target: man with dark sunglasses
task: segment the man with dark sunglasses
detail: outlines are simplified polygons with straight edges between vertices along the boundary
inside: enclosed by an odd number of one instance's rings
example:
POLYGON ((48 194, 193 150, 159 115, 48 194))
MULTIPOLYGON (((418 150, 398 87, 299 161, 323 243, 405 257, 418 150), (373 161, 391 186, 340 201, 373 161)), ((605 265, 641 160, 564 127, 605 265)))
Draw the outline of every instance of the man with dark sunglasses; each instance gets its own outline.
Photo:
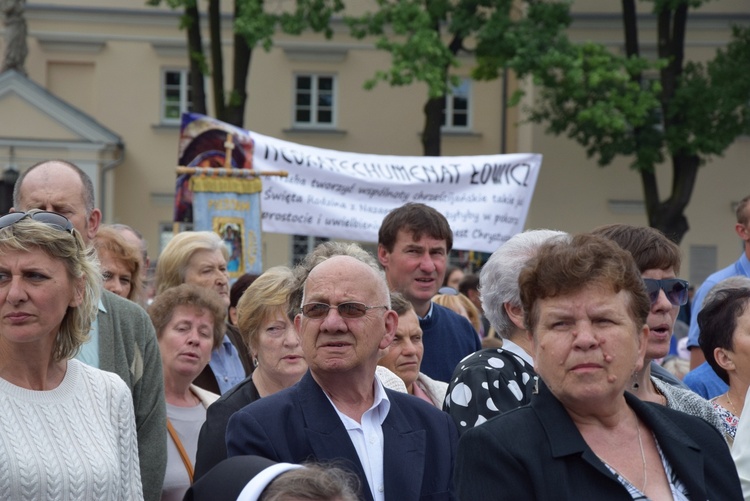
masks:
POLYGON ((257 400, 234 414, 229 421, 226 434, 228 456, 258 455, 274 461, 296 463, 311 459, 324 462, 333 461, 358 475, 362 485, 361 499, 369 501, 434 499, 439 500, 454 500, 452 473, 458 434, 449 416, 423 400, 384 388, 375 374, 380 354, 394 339, 399 316, 391 309, 388 286, 382 272, 351 256, 334 256, 313 267, 305 281, 300 311, 294 321, 310 371, 299 382, 287 389, 257 400))
MULTIPOLYGON (((83 346, 77 357, 85 363, 116 374, 122 378, 131 390, 135 414, 141 474, 145 500, 159 500, 166 466, 166 412, 163 394, 163 380, 160 356, 153 326, 146 312, 134 303, 103 290, 99 306, 99 311, 90 333, 90 341, 83 346)), ((88 246, 97 232, 102 216, 101 211, 95 207, 95 197, 93 184, 89 176, 77 166, 68 162, 55 160, 38 163, 22 173, 14 186, 12 211, 26 211, 38 209, 59 213, 69 219, 88 246)))

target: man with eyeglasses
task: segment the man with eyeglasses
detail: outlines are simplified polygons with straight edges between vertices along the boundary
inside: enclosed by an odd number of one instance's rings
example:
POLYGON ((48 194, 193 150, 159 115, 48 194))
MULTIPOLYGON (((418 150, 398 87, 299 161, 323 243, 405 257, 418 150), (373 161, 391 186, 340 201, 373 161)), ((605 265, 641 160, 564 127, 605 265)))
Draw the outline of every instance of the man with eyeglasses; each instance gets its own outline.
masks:
MULTIPOLYGON (((92 326, 89 340, 82 348, 76 358, 99 369, 115 373, 125 381, 132 393, 138 439, 139 459, 145 501, 160 499, 166 464, 166 418, 161 361, 153 325, 145 311, 134 303, 103 289, 96 320, 92 326)), ((95 236, 102 218, 101 212, 95 205, 93 184, 89 176, 76 165, 63 161, 55 160, 38 163, 22 173, 14 186, 12 211, 25 211, 39 209, 59 213, 69 219, 88 246, 95 236)))
POLYGON ((449 309, 432 302, 432 298, 438 291, 444 279, 448 257, 453 243, 453 234, 447 219, 435 209, 420 203, 408 203, 387 213, 380 227, 378 237, 378 259, 383 267, 391 290, 400 293, 411 302, 418 317, 423 334, 424 354, 421 371, 435 380, 448 382, 457 364, 466 356, 482 348, 479 336, 468 320, 449 309))
POLYGON ((309 370, 298 384, 256 401, 231 416, 226 433, 228 455, 258 455, 275 461, 297 463, 307 460, 333 461, 358 475, 363 487, 360 495, 367 501, 435 499, 454 500, 452 473, 458 433, 449 416, 420 399, 385 389, 375 375, 380 352, 390 344, 395 334, 399 316, 390 308, 390 295, 384 275, 361 261, 349 256, 334 256, 313 267, 304 284, 301 310, 294 319, 309 370))

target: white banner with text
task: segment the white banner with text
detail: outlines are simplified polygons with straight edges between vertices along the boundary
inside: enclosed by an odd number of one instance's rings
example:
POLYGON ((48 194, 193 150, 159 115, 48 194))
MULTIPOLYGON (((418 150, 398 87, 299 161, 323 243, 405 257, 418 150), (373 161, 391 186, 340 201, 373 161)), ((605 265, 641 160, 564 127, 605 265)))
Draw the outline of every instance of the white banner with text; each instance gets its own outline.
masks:
MULTIPOLYGON (((306 235, 375 243, 382 220, 389 211, 408 202, 420 202, 435 208, 447 218, 454 231, 454 249, 492 252, 516 233, 523 231, 542 160, 541 154, 518 154, 441 157, 377 155, 330 150, 293 143, 245 130, 203 115, 183 114, 179 154, 180 166, 220 168, 225 165, 226 152, 231 151, 231 168, 236 169, 254 169, 261 172, 288 172, 288 176, 262 176, 261 223, 263 232, 306 235)), ((191 221, 193 210, 202 211, 200 207, 193 208, 186 174, 177 178, 175 205, 175 222, 191 221)))
POLYGON ((373 242, 377 242, 378 230, 383 219, 389 211, 408 202, 420 202, 435 208, 447 218, 454 233, 454 249, 492 252, 516 233, 523 231, 542 160, 541 154, 518 154, 445 157, 387 156, 336 151, 301 145, 250 132, 254 144, 253 167, 260 171, 287 170, 288 177, 264 177, 261 198, 262 226, 264 231, 373 242))

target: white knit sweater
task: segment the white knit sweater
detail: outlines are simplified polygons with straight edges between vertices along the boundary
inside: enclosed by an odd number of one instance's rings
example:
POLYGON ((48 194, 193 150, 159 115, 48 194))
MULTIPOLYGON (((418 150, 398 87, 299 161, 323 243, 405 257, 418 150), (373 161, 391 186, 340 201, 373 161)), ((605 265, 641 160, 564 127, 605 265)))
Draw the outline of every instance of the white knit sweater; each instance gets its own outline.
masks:
POLYGON ((33 391, 18 387, 0 378, 0 499, 27 500, 143 500, 138 459, 137 441, 131 395, 126 385, 116 375, 93 368, 76 360, 69 360, 63 382, 55 389, 48 391, 33 391))

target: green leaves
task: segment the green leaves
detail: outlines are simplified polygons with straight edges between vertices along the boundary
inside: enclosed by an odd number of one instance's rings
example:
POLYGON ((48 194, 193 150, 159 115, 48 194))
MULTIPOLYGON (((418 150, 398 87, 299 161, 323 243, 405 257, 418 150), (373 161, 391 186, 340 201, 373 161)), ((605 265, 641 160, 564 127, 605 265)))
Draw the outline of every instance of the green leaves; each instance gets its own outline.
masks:
MULTIPOLYGON (((718 51, 715 59, 705 64, 689 62, 682 68, 668 68, 666 76, 677 82, 672 96, 663 95, 661 79, 668 60, 649 61, 640 57, 627 57, 593 42, 573 43, 565 34, 570 21, 567 2, 526 1, 526 15, 514 18, 512 10, 497 9, 478 33, 477 52, 478 64, 473 73, 476 79, 494 79, 506 68, 514 71, 521 78, 529 77, 537 89, 535 101, 527 111, 531 122, 547 123, 547 130, 554 134, 564 134, 580 143, 602 165, 606 165, 619 155, 630 156, 636 169, 650 171, 669 154, 709 156, 720 154, 741 134, 750 133, 750 78, 750 28, 734 28, 732 41, 725 49, 718 51)), ((663 14, 682 5, 699 6, 705 2, 696 0, 651 0, 653 12, 663 14)), ((512 104, 520 103, 520 94, 515 94, 512 104)))
POLYGON ((475 16, 478 4, 491 2, 472 1, 422 0, 377 0, 378 10, 357 16, 346 16, 345 20, 355 38, 375 37, 374 46, 391 54, 391 65, 389 69, 375 71, 374 75, 365 82, 365 89, 372 89, 381 80, 395 87, 420 82, 427 84, 429 98, 439 98, 449 93, 451 82, 456 83, 449 76, 449 68, 458 66, 457 53, 463 49, 463 41, 474 23, 483 16, 475 16))

